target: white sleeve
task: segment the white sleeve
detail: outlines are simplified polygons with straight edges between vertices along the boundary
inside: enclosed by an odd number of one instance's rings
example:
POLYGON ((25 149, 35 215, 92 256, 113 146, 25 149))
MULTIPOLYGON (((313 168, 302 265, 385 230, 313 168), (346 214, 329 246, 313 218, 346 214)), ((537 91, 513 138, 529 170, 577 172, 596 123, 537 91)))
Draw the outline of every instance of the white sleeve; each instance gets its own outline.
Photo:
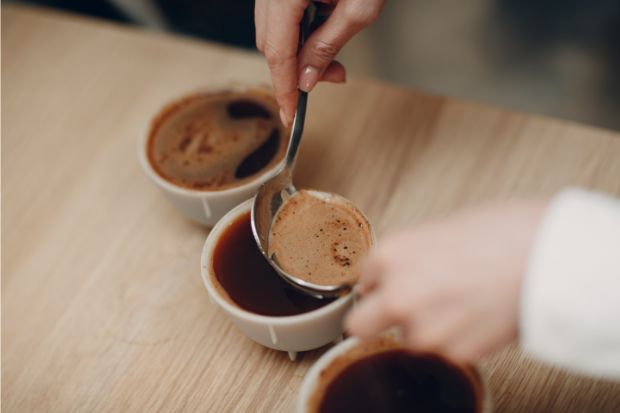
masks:
POLYGON ((620 201, 606 196, 577 189, 567 189, 558 194, 551 202, 536 236, 524 279, 520 312, 520 340, 524 350, 537 358, 583 373, 620 379, 620 201))

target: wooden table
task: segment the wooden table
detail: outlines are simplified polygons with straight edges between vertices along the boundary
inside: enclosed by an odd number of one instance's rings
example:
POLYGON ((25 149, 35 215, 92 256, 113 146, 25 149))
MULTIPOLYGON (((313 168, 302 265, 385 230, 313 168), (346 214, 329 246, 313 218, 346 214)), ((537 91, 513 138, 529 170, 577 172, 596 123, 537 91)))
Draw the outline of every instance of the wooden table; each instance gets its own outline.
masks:
MULTIPOLYGON (((257 54, 34 9, 4 6, 2 12, 2 184, 2 403, 6 412, 47 411, 165 411, 262 412, 291 411, 303 374, 325 349, 305 353, 298 362, 290 362, 286 354, 262 348, 242 335, 208 299, 199 274, 199 254, 208 231, 181 218, 142 174, 136 159, 136 143, 150 115, 168 99, 195 88, 233 81, 269 81, 265 63, 257 54)), ((620 135, 608 131, 511 112, 417 92, 355 77, 345 86, 322 85, 311 95, 307 130, 298 165, 299 185, 337 192, 357 202, 368 214, 380 235, 399 226, 485 200, 537 194, 549 194, 569 184, 579 185, 620 195, 620 135)), ((620 385, 573 376, 528 360, 512 348, 483 361, 498 412, 620 412, 620 385)))

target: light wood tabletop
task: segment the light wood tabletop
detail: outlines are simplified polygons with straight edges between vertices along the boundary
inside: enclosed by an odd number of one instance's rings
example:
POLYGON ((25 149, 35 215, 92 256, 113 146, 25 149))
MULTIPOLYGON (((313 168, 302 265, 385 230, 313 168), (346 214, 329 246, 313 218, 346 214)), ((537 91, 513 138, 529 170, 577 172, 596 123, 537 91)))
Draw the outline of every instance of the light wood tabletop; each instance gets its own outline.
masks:
MULTIPOLYGON (((137 411, 290 412, 305 372, 326 349, 303 353, 298 361, 290 362, 286 353, 266 349, 246 338, 209 299, 200 279, 199 256, 208 231, 182 218, 141 172, 137 159, 137 141, 151 115, 169 99, 198 88, 230 82, 269 82, 266 64, 258 54, 46 11, 2 5, 2 406, 6 412, 137 411)), ((497 109, 449 98, 428 95, 366 79, 352 78, 345 86, 321 85, 310 97, 306 131, 298 164, 298 186, 332 191, 350 198, 368 214, 380 237, 393 228, 483 201, 530 195, 549 195, 570 184, 620 195, 620 135, 600 129, 497 109)), ((575 376, 528 359, 512 347, 483 361, 497 412, 620 412, 620 384, 575 376)))

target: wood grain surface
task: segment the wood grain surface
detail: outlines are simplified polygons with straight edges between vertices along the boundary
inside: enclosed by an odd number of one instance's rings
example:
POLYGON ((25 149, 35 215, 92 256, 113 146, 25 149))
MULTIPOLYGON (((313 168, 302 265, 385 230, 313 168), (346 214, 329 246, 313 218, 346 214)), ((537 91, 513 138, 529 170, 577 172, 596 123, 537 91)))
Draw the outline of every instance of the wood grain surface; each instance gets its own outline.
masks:
MULTIPOLYGON (((143 174, 136 159, 137 140, 150 116, 167 100, 197 88, 229 82, 267 82, 270 78, 259 54, 38 10, 2 5, 2 406, 6 412, 184 411, 237 412, 290 412, 305 371, 326 349, 305 353, 298 362, 290 362, 286 354, 261 347, 243 336, 208 299, 199 275, 199 254, 208 231, 181 218, 143 174)), ((340 193, 357 203, 367 213, 380 236, 397 227, 483 201, 530 195, 549 195, 566 185, 578 185, 620 195, 620 136, 611 132, 425 94, 355 77, 345 86, 323 85, 310 95, 307 128, 298 165, 298 185, 340 193)), ((571 375, 530 360, 514 349, 508 349, 482 362, 498 412, 620 412, 620 385, 571 375)))

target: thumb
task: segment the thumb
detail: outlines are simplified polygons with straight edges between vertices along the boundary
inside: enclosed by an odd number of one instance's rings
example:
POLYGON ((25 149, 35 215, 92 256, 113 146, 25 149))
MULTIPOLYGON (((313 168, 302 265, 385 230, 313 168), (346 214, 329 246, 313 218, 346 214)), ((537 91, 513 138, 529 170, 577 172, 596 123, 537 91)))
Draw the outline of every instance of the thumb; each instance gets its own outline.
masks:
POLYGON ((307 93, 312 90, 327 68, 345 44, 356 34, 374 21, 378 17, 384 1, 372 0, 340 0, 327 21, 316 30, 309 38, 304 45, 298 56, 299 88, 307 93))

